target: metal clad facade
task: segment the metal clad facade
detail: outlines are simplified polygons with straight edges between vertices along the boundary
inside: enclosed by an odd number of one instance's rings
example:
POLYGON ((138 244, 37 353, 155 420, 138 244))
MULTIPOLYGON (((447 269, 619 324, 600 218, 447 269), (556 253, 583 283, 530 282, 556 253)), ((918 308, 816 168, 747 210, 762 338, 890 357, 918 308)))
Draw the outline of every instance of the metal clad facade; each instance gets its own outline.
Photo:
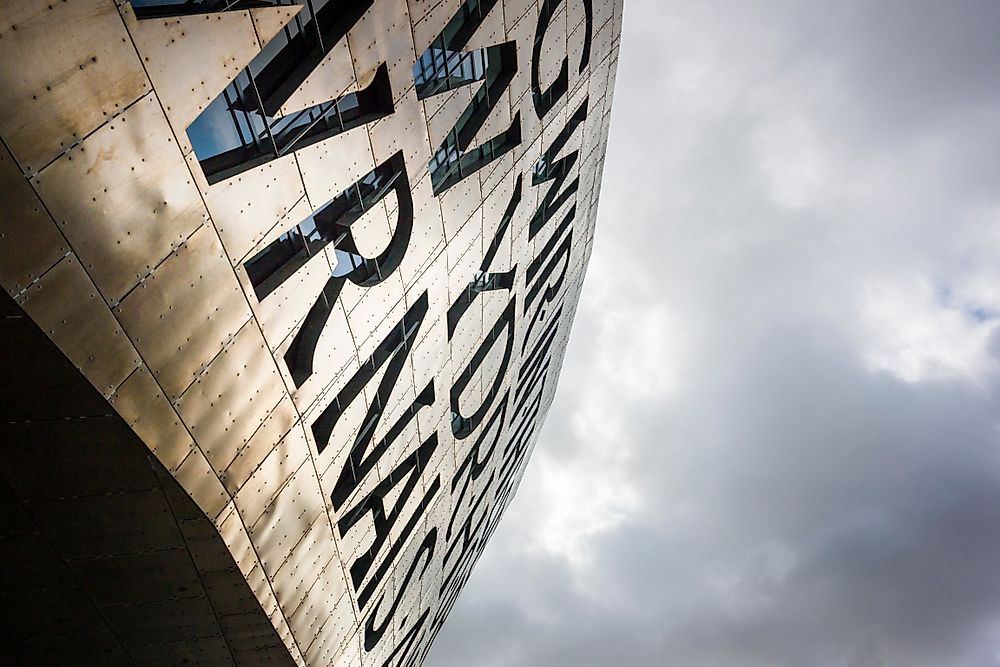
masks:
POLYGON ((206 2, 195 14, 155 0, 11 0, 0 6, 0 183, 7 206, 0 223, 0 284, 121 417, 212 523, 291 658, 300 665, 406 665, 421 661, 514 492, 552 398, 591 248, 608 131, 623 0, 336 0, 241 9, 240 3, 206 2))

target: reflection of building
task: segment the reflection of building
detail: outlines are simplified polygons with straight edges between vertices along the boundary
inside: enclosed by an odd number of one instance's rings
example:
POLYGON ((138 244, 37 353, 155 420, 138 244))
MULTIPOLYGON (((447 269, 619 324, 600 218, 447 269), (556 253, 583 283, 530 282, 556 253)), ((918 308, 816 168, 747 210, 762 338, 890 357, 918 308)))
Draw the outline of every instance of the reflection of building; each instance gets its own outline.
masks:
POLYGON ((621 2, 574 0, 318 0, 306 2, 138 0, 8 0, 1 5, 0 181, 5 201, 0 238, 3 374, 1 478, 4 607, 8 612, 0 664, 210 664, 411 665, 422 659, 515 490, 553 393, 591 245, 617 58, 621 2))

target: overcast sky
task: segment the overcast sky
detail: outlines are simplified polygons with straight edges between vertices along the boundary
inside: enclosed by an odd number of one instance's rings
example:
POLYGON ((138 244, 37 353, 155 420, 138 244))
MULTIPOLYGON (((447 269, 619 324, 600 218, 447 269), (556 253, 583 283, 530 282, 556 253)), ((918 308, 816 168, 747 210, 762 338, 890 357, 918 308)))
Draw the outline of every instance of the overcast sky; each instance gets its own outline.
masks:
POLYGON ((1000 99, 1000 3, 995 0, 700 1, 628 0, 597 238, 559 389, 521 488, 427 660, 434 667, 520 666, 981 667, 1000 664, 1000 99))

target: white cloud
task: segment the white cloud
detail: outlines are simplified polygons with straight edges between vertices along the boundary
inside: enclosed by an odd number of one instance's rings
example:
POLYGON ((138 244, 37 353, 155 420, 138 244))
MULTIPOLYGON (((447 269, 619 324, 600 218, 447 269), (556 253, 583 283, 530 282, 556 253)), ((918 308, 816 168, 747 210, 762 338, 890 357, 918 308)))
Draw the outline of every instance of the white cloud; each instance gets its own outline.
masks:
MULTIPOLYGON (((683 358, 682 338, 683 332, 681 324, 671 317, 665 307, 659 304, 629 311, 610 310, 600 319, 599 348, 593 382, 605 385, 600 390, 606 400, 668 398, 678 391, 683 358)), ((600 404, 589 407, 602 413, 600 404)))
POLYGON ((543 510, 534 532, 535 542, 528 547, 539 549, 548 554, 562 558, 577 572, 585 569, 593 562, 589 542, 602 533, 614 528, 626 520, 636 510, 639 500, 636 490, 631 487, 620 466, 615 466, 614 461, 584 460, 568 463, 559 461, 541 451, 532 459, 534 482, 541 490, 534 499, 543 510))
POLYGON ((793 209, 804 208, 821 202, 832 179, 831 171, 827 163, 830 153, 829 147, 823 145, 818 134, 804 117, 793 114, 782 114, 764 121, 751 136, 755 154, 767 181, 770 198, 778 206, 793 209))
POLYGON ((927 277, 918 276, 903 280, 871 279, 865 282, 862 305, 862 315, 870 337, 864 358, 871 368, 886 371, 907 382, 919 382, 930 378, 956 376, 980 382, 994 369, 996 363, 989 350, 990 338, 1000 322, 994 317, 977 316, 977 310, 971 309, 976 300, 967 300, 944 285, 935 286, 927 277))
POLYGON ((483 665, 747 667, 978 667, 996 660, 1000 607, 1000 463, 997 446, 1000 383, 1000 90, 998 86, 1000 6, 993 0, 868 0, 830 5, 784 0, 677 2, 626 0, 625 29, 595 248, 555 402, 516 498, 427 663, 466 667, 483 665))

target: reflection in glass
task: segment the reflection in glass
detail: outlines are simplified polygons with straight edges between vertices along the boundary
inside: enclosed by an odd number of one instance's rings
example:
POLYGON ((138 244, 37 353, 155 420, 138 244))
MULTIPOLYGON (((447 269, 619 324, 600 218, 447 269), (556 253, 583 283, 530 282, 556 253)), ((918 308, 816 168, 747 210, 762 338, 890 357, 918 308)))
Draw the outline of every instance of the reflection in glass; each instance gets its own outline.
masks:
MULTIPOLYGON (((408 208, 409 189, 402 153, 397 153, 287 231, 243 264, 259 300, 263 299, 277 288, 312 257, 332 242, 336 249, 337 266, 333 270, 334 278, 351 274, 351 279, 359 284, 381 279, 383 270, 377 261, 363 257, 356 248, 349 227, 393 190, 407 199, 401 202, 401 209, 408 208)), ((404 221, 407 228, 413 221, 404 221)))
POLYGON ((422 54, 412 69, 418 99, 423 99, 480 81, 485 82, 478 89, 469 104, 429 162, 434 194, 440 194, 506 153, 520 143, 520 117, 516 113, 508 129, 474 148, 470 147, 490 114, 498 104, 507 101, 506 92, 517 70, 516 42, 509 42, 468 52, 462 52, 498 0, 466 0, 442 31, 422 54))
MULTIPOLYGON (((394 112, 387 66, 380 66, 371 82, 361 90, 283 115, 282 108, 308 76, 371 6, 374 0, 310 0, 188 127, 188 136, 209 183, 215 183, 327 138, 386 116, 394 112)), ((226 2, 230 0, 204 0, 208 2, 226 2)))

